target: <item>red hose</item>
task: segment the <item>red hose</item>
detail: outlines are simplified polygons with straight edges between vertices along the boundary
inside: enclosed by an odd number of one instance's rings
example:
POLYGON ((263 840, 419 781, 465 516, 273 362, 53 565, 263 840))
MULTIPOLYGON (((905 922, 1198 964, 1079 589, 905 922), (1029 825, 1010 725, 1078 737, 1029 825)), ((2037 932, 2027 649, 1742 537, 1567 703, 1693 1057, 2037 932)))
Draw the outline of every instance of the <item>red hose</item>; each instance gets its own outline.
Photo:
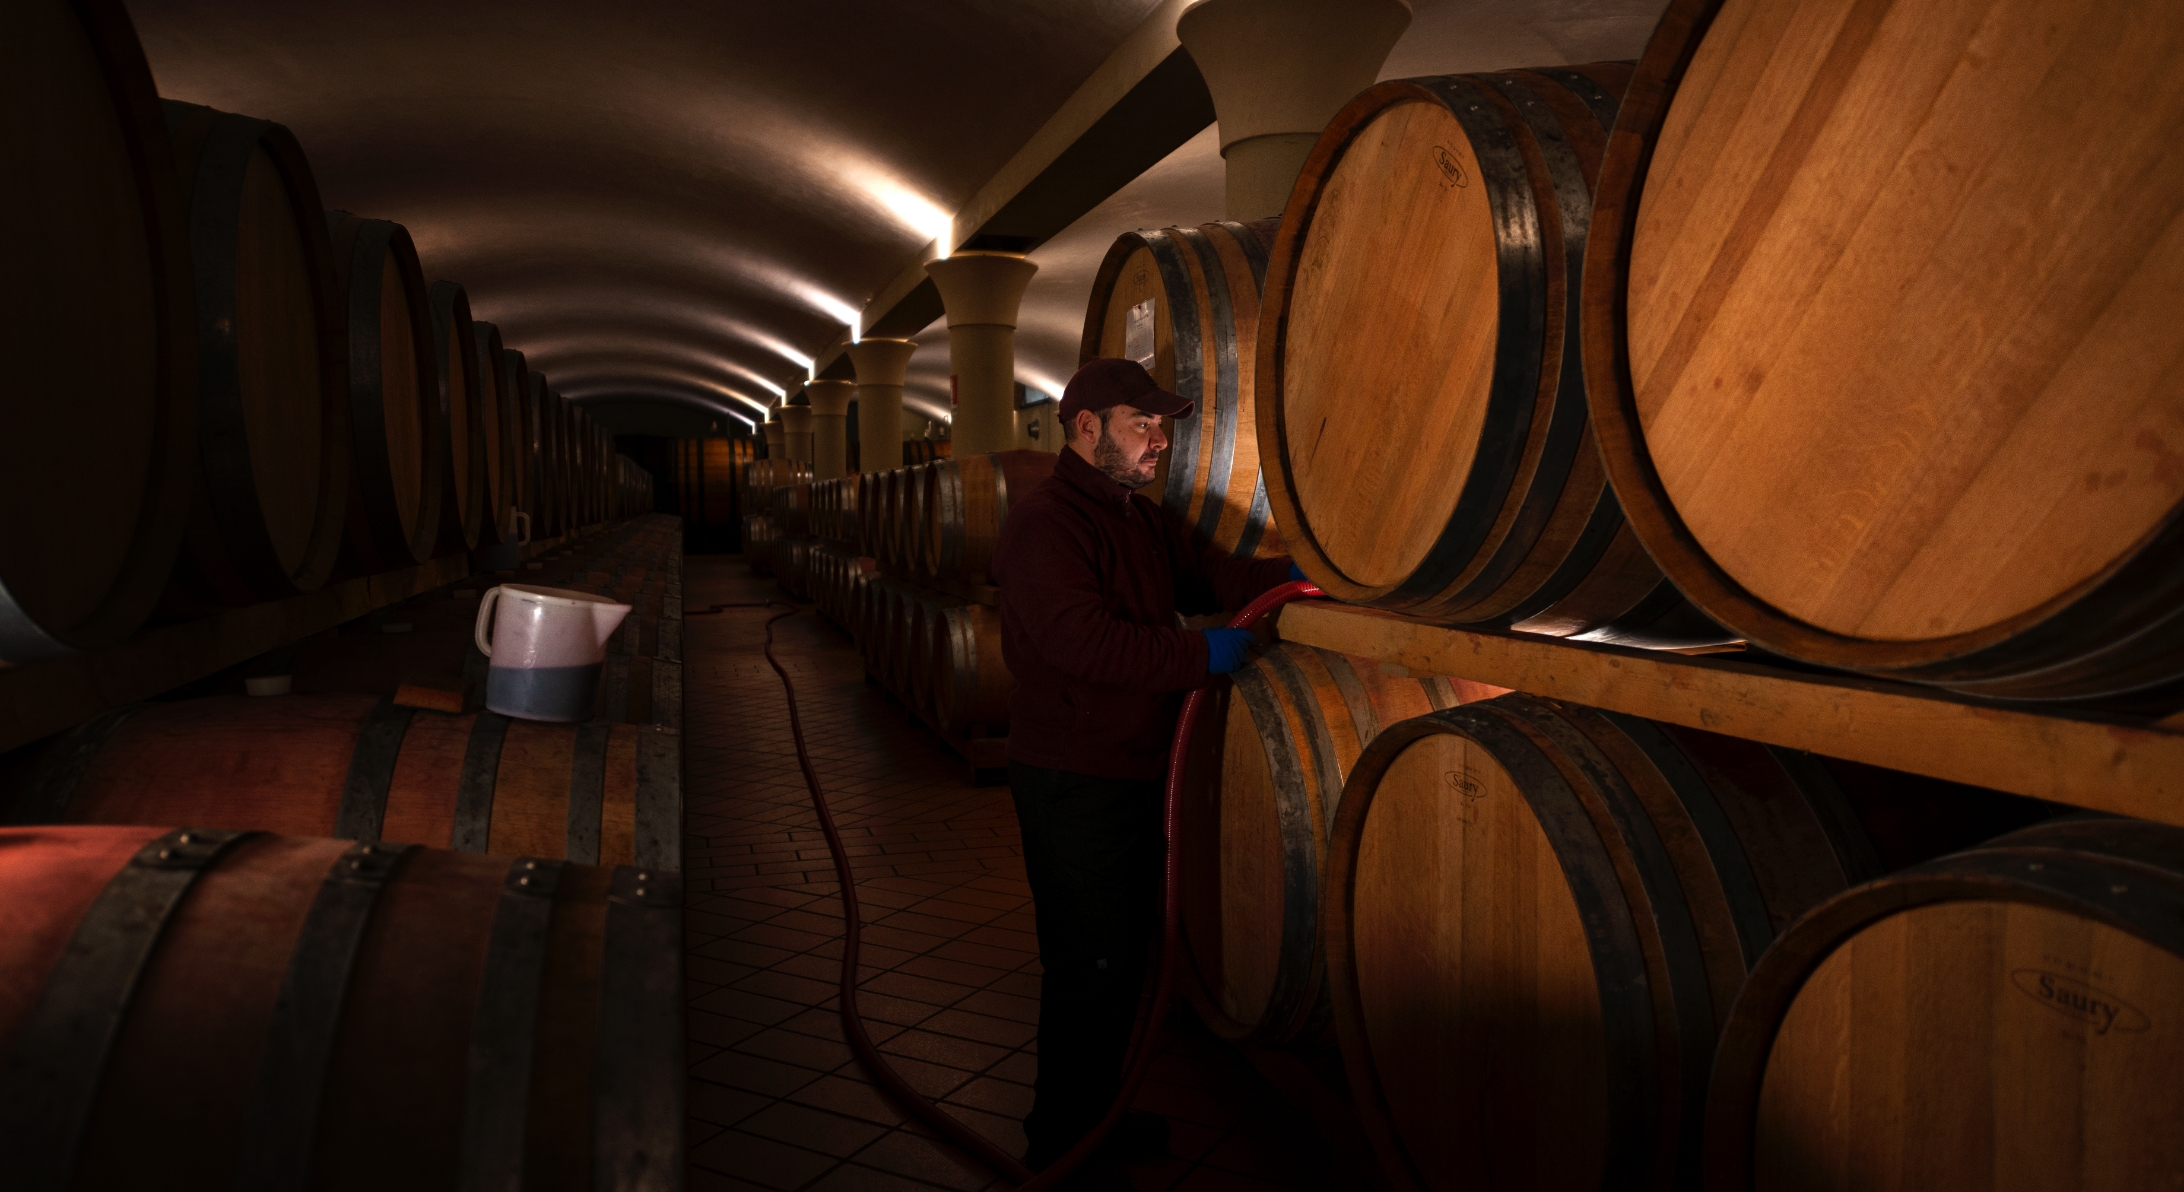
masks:
MULTIPOLYGON (((1150 1065, 1153 1038, 1171 1000, 1176 952, 1180 941, 1178 848, 1183 775, 1190 736, 1207 694, 1205 686, 1192 691, 1184 702, 1171 748, 1163 811, 1165 846, 1162 892, 1163 923, 1160 962, 1152 999, 1140 1009, 1121 1088, 1103 1119, 1056 1162, 1037 1174, 911 1088, 875 1048, 857 1008, 861 923, 850 863, 806 747, 793 683, 774 655, 773 625, 798 611, 793 607, 766 621, 765 657, 784 685, 797 757, 836 868, 843 901, 845 941, 838 984, 840 1014, 849 1044, 864 1069, 902 1107, 1023 1192, 1045 1192, 1073 1172, 1104 1141, 1129 1106, 1150 1065)), ((1247 628, 1284 603, 1324 594, 1308 582, 1294 581, 1266 592, 1246 606, 1230 623, 1230 628, 1247 628)), ((731 607, 769 607, 777 601, 752 604, 711 606, 700 613, 715 613, 731 607)))

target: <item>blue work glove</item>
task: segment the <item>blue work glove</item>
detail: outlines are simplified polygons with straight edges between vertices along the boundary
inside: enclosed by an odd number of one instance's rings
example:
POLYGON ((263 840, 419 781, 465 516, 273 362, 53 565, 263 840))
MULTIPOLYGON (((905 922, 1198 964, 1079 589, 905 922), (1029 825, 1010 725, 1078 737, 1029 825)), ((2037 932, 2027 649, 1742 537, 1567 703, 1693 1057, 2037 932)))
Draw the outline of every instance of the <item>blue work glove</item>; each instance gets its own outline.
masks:
POLYGON ((1215 674, 1228 674, 1239 668, 1245 662, 1248 651, 1256 642, 1256 636, 1249 630, 1230 628, 1212 628, 1198 631, 1204 635, 1208 650, 1208 672, 1215 674))
POLYGON ((1289 570, 1288 580, 1293 582, 1298 581, 1308 581, 1308 576, 1303 572, 1301 568, 1294 563, 1292 563, 1289 570))

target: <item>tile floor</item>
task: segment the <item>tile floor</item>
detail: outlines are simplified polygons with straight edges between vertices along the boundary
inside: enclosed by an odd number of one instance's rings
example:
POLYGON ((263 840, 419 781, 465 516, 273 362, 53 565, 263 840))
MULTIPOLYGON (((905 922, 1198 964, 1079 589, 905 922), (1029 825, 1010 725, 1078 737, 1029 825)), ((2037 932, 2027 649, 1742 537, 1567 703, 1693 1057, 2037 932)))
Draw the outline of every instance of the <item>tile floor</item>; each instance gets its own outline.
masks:
MULTIPOLYGON (((738 1189, 809 1190, 975 1189, 1006 1186, 905 1118, 866 1078, 843 1041, 835 999, 843 917, 833 869, 797 766, 780 685, 762 655, 765 611, 752 609, 689 618, 685 633, 689 1027, 689 1181, 692 1192, 738 1189)), ((860 1004, 875 1039, 912 1084, 1006 1149, 1020 1153, 1035 1064, 1038 975, 1031 908, 1006 786, 972 787, 962 762, 878 688, 866 684, 850 639, 807 606, 777 627, 778 653, 796 681, 810 751, 854 860, 864 925, 860 1004)), ((1140 1191, 1359 1187, 1315 1133, 1236 1051, 1182 1021, 1172 1025, 1138 1105, 1170 1116, 1171 1156, 1131 1169, 1140 1191)), ((780 596, 735 556, 691 555, 685 562, 685 608, 780 596)))

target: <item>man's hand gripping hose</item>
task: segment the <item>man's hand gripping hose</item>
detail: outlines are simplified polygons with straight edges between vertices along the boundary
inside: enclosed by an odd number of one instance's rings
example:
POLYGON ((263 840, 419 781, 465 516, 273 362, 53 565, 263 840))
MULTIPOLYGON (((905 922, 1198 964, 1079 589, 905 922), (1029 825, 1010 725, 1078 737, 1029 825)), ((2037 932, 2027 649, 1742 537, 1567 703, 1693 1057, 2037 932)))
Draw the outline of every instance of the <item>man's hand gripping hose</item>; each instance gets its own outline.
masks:
MULTIPOLYGON (((798 611, 793 606, 767 620, 765 656, 784 686, 797 758, 836 868, 843 904, 845 943, 838 982, 840 1015, 849 1044, 866 1072, 903 1108, 1023 1192, 1043 1192, 1056 1186, 1093 1154, 1121 1118, 1149 1069, 1158 1026, 1165 1018, 1171 996, 1179 942, 1179 836, 1182 784, 1189 741, 1209 689, 1194 689, 1185 700, 1171 748, 1163 810, 1165 846, 1161 900, 1163 921, 1160 960, 1152 998, 1141 1004, 1120 1091, 1101 1122, 1058 1160, 1038 1174, 918 1093, 887 1062, 873 1044, 857 1007, 861 926, 855 886, 850 863, 806 747, 793 682, 774 654, 773 625, 798 611)), ((1294 600, 1323 595, 1310 582, 1292 580, 1252 600, 1230 623, 1231 628, 1246 629, 1270 612, 1294 600)), ((731 608, 771 607, 781 602, 715 605, 687 615, 705 615, 731 608)))

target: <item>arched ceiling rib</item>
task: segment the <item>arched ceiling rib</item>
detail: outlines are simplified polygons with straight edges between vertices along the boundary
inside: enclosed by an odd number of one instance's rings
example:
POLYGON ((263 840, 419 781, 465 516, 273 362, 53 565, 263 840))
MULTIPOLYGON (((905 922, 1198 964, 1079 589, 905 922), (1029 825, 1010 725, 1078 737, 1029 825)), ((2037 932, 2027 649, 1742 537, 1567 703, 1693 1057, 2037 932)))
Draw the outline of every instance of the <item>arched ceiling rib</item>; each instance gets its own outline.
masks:
MULTIPOLYGON (((840 0, 827 6, 738 0, 658 0, 633 8, 551 0, 356 0, 337 9, 282 0, 127 0, 163 95, 284 122, 306 146, 326 204, 406 224, 430 276, 463 282, 474 307, 563 392, 600 411, 651 404, 749 415, 801 384, 808 364, 830 349, 868 306, 1150 13, 1171 20, 1176 0, 840 0)), ((1032 251, 1040 268, 1020 313, 1018 380, 1054 393, 1073 370, 1092 274, 1113 237, 1135 227, 1201 223, 1221 216, 1222 166, 1210 127, 1032 251)), ((1414 16, 1382 78, 1635 57, 1666 0, 1413 0, 1414 16)), ((939 321, 918 335, 905 398, 914 420, 949 416, 946 334, 939 321)))
POLYGON ((802 381, 807 364, 1141 20, 1158 0, 850 0, 826 5, 670 0, 624 7, 559 0, 361 1, 336 8, 277 0, 129 0, 162 95, 283 122, 304 144, 327 205, 406 224, 430 276, 464 283, 475 310, 565 392, 677 395, 718 402, 723 385, 762 399, 802 381))

